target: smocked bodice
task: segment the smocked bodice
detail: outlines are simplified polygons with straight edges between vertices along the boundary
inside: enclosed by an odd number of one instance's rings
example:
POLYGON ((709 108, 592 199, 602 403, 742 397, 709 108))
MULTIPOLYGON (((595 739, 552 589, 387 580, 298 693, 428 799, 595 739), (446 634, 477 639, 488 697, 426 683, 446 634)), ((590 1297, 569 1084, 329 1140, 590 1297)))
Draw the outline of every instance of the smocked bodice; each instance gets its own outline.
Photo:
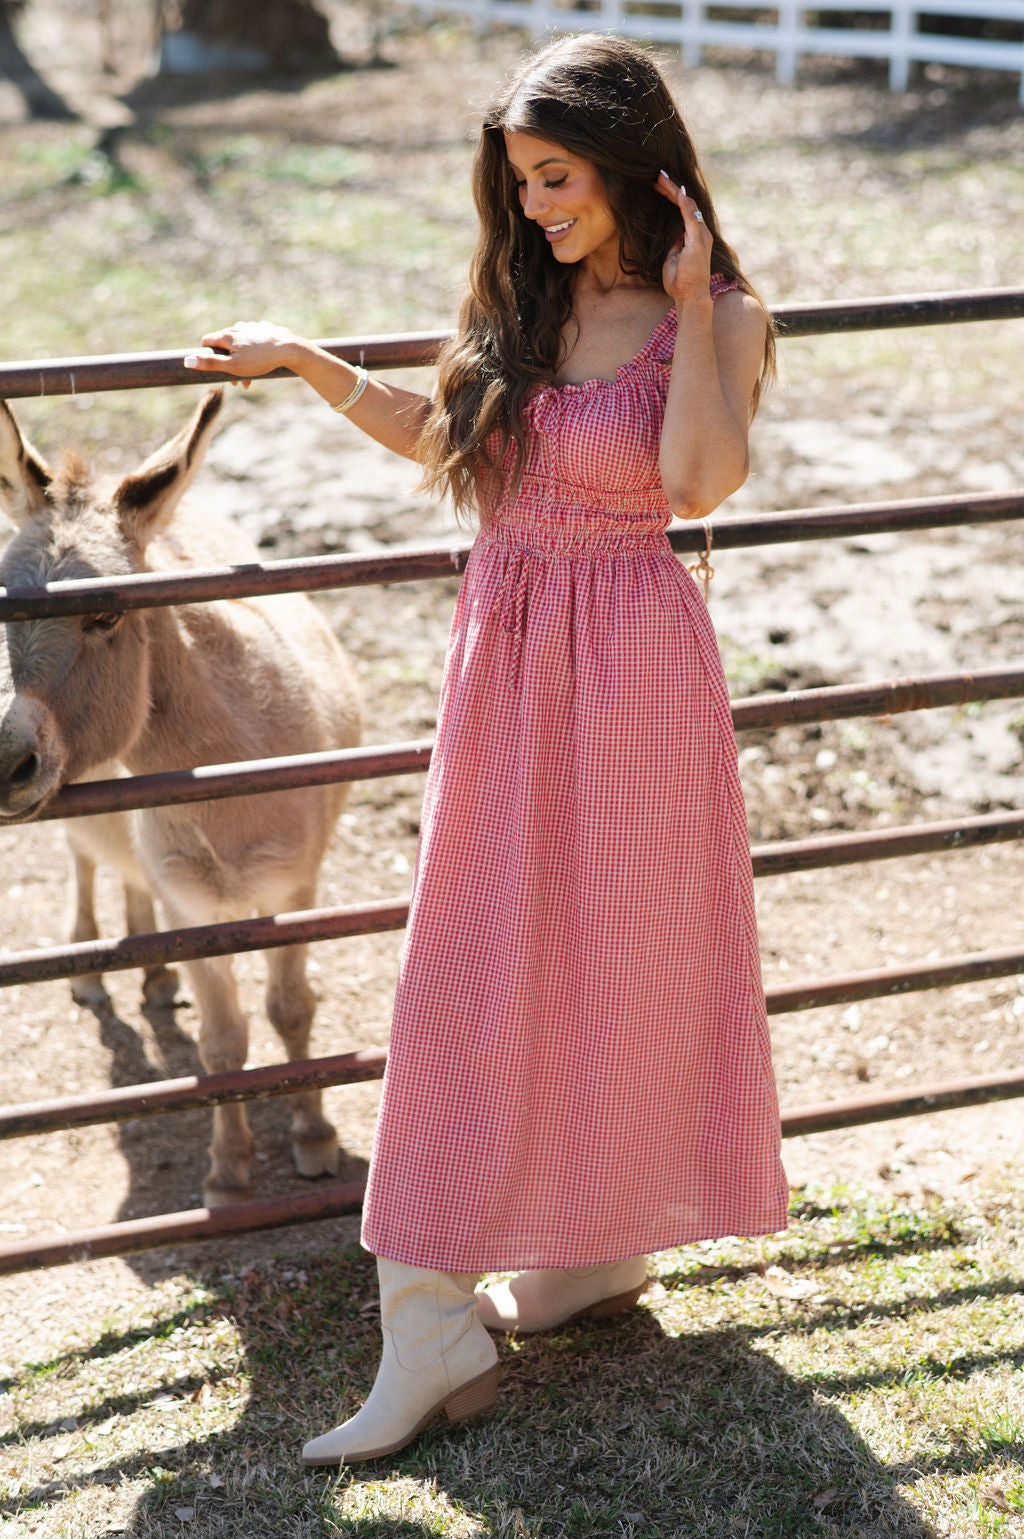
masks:
MULTIPOLYGON (((663 534, 672 516, 662 488, 658 463, 659 444, 676 334, 676 312, 674 307, 662 318, 638 353, 618 370, 614 379, 593 379, 577 384, 540 384, 527 399, 524 409, 526 432, 524 471, 518 488, 513 485, 511 450, 507 453, 500 495, 490 498, 482 509, 484 540, 515 547, 594 554, 647 543, 663 534)), ((717 277, 712 280, 712 296, 735 285, 717 277)))
POLYGON ((513 494, 510 477, 506 475, 502 498, 485 510, 485 534, 500 543, 526 543, 536 548, 582 547, 589 550, 607 543, 662 533, 672 516, 660 483, 658 450, 675 328, 674 308, 657 326, 642 349, 609 380, 594 379, 578 384, 544 384, 535 389, 525 404, 526 450, 522 479, 513 494))

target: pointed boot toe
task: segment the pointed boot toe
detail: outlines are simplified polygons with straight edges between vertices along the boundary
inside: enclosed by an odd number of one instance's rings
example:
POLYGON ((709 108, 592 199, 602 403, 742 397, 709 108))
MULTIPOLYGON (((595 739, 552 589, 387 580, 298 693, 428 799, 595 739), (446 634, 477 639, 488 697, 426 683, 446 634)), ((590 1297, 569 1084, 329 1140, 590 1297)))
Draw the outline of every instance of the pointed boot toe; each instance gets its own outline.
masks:
POLYGON ((496 1347, 474 1313, 473 1278, 418 1269, 378 1259, 384 1343, 381 1364, 373 1387, 362 1409, 344 1423, 304 1445, 301 1457, 305 1466, 324 1467, 384 1457, 401 1449, 442 1412, 453 1424, 488 1409, 497 1396, 499 1374, 496 1347))
POLYGON ((304 1465, 314 1467, 337 1465, 343 1462, 346 1443, 347 1422, 324 1434, 305 1443, 301 1453, 301 1460, 304 1465))
POLYGON ((333 1467, 385 1457, 399 1451, 413 1441, 431 1422, 444 1413, 450 1423, 458 1423, 488 1410, 496 1400, 499 1384, 499 1369, 496 1363, 476 1378, 441 1399, 427 1410, 414 1425, 409 1425, 408 1417, 380 1414, 365 1416, 369 1403, 353 1418, 302 1446, 301 1461, 306 1467, 333 1467))

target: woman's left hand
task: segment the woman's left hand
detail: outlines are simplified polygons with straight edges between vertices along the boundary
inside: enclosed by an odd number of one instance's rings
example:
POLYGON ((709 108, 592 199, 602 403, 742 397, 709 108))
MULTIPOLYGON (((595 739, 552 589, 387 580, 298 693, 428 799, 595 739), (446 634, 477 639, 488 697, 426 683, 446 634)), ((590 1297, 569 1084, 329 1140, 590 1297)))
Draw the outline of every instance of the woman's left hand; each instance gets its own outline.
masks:
POLYGON ((666 294, 678 304, 691 297, 708 297, 710 290, 710 269, 713 241, 696 202, 662 171, 654 184, 656 191, 678 207, 682 218, 682 229, 679 238, 671 248, 663 264, 662 279, 666 294))

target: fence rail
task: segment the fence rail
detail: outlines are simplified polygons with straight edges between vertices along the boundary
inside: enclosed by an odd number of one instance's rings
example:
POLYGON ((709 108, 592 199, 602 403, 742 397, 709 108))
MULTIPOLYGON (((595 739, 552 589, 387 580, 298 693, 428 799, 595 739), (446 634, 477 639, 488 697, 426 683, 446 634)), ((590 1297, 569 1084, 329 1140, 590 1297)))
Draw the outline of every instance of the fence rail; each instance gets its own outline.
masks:
MULTIPOLYGON (((217 956, 403 929, 408 917, 408 900, 400 897, 362 906, 342 906, 124 937, 114 941, 93 941, 11 955, 0 963, 0 987, 197 960, 217 956)), ((956 984, 1014 975, 1024 970, 1024 949, 1009 948, 990 952, 965 954, 924 964, 805 981, 766 991, 768 1014, 779 1014, 896 994, 943 988, 956 984)))
MULTIPOLYGON (((65 788, 36 817, 36 821, 209 800, 423 771, 429 765, 432 740, 414 740, 409 743, 330 751, 261 761, 241 762, 140 776, 79 783, 65 788)), ((770 730, 786 725, 802 725, 867 716, 887 716, 920 710, 1024 696, 1024 668, 978 670, 972 673, 920 676, 861 685, 826 686, 802 691, 775 692, 732 702, 731 711, 734 731, 770 730)))
MULTIPOLYGON (((328 1184, 316 1190, 247 1201, 210 1210, 202 1209, 130 1220, 85 1230, 54 1240, 40 1238, 9 1242, 0 1249, 0 1275, 9 1275, 98 1259, 134 1254, 157 1248, 226 1238, 235 1235, 346 1216, 360 1211, 365 1183, 328 1184)), ((989 1076, 937 1083, 892 1093, 794 1109, 782 1114, 782 1134, 785 1138, 954 1109, 983 1105, 1024 1095, 1024 1076, 989 1076)))
MULTIPOLYGON (((300 591, 305 592, 455 577, 464 570, 471 546, 469 541, 447 545, 366 555, 334 555, 286 559, 191 571, 187 575, 151 573, 52 582, 40 588, 0 589, 0 622, 161 606, 300 591)), ((1007 492, 965 494, 726 517, 713 522, 713 540, 716 551, 768 545, 975 525, 1024 519, 1024 488, 1007 492)), ((670 529, 668 541, 677 553, 700 553, 708 541, 703 521, 670 529)))
MULTIPOLYGON (((941 324, 1007 320, 1024 316, 1024 287, 1012 287, 785 304, 770 307, 779 337, 797 338, 849 332, 914 327, 941 324)), ((83 394, 130 388, 134 389, 203 384, 234 378, 205 370, 200 378, 182 362, 190 348, 180 350, 57 359, 22 360, 0 365, 0 398, 30 398, 83 394)), ((319 345, 337 357, 378 370, 432 365, 442 343, 453 334, 449 330, 411 333, 322 339, 319 345)), ((288 370, 278 370, 266 378, 292 377, 288 370)))
POLYGON ((589 0, 586 6, 555 0, 416 0, 423 16, 464 13, 483 31, 495 24, 522 27, 537 36, 550 32, 611 30, 621 35, 680 47, 688 67, 697 67, 707 47, 774 53, 778 81, 791 84, 803 54, 875 59, 888 62, 891 89, 905 91, 913 63, 938 63, 1021 73, 1020 101, 1024 106, 1024 45, 1012 35, 1024 20, 1023 0, 859 0, 855 9, 834 4, 826 8, 782 0, 773 5, 751 4, 749 0, 628 0, 589 0), (943 32, 941 18, 948 16, 976 26, 980 35, 973 37, 943 32), (994 26, 1010 36, 982 36, 994 26))
MULTIPOLYGON (((0 591, 0 623, 251 595, 449 577, 464 570, 469 544, 428 549, 259 563, 170 577, 153 574, 0 591)), ((0 987, 402 928, 407 902, 397 897, 368 905, 331 908, 0 956, 0 987)), ((65 788, 41 816, 72 817, 424 770, 433 744, 421 741, 87 783, 65 788)), ((374 1078, 383 1073, 384 1053, 371 1052, 73 1097, 0 1111, 0 1139, 374 1078)), ((356 1210, 363 1194, 358 1182, 307 1193, 106 1226, 54 1241, 25 1241, 0 1248, 0 1274, 328 1217, 356 1210)), ((801 510, 720 520, 713 528, 715 550, 1024 519, 1023 490, 801 510)), ((1024 694, 1024 667, 992 669, 755 696, 732 704, 734 730, 753 730, 1010 698, 1024 694)), ((977 817, 755 846, 751 856, 757 877, 1024 838, 1024 810, 977 817)), ((796 337, 848 331, 1024 317, 1024 288, 779 306, 773 312, 780 337, 796 337)), ((1012 947, 837 977, 803 980, 767 991, 769 1013, 783 1013, 1024 972, 1024 949, 1012 947)), ((0 394, 12 397, 198 383, 177 352, 0 365, 0 394)), ((1024 1075, 997 1075, 789 1111, 783 1115, 784 1136, 1024 1095, 1024 1075)), ((430 363, 446 333, 421 333, 402 337, 341 339, 327 344, 332 351, 378 369, 430 363)), ((700 552, 708 539, 704 526, 688 525, 669 535, 677 552, 700 552)))
POLYGON ((297 1090, 363 1082, 382 1077, 386 1063, 384 1050, 366 1050, 320 1059, 119 1087, 102 1093, 58 1098, 0 1109, 0 1140, 29 1136, 174 1112, 290 1094, 297 1090))
MULTIPOLYGON (((278 1065, 117 1088, 100 1095, 57 1098, 8 1108, 0 1115, 0 1141, 237 1102, 287 1095, 297 1089, 359 1083, 381 1078, 387 1063, 384 1051, 365 1051, 294 1064, 278 1065)), ((1024 1076, 1001 1073, 911 1088, 782 1112, 784 1138, 913 1115, 913 1105, 925 1112, 1024 1096, 1024 1076)))

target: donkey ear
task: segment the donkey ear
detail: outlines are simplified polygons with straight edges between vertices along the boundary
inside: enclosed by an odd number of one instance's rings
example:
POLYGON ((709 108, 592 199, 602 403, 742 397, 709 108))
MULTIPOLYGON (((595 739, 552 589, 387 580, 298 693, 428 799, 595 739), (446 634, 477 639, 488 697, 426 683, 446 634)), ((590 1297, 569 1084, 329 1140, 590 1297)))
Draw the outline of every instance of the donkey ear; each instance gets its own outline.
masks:
POLYGON ((223 388, 207 391, 189 424, 157 451, 146 459, 136 472, 121 482, 114 494, 113 504, 125 533, 142 548, 162 528, 169 523, 181 498, 192 482, 199 468, 223 402, 223 388))
POLYGON ((52 481, 52 474, 45 461, 24 437, 13 414, 5 401, 0 401, 0 509, 16 524, 23 525, 40 513, 46 506, 46 493, 52 481))

